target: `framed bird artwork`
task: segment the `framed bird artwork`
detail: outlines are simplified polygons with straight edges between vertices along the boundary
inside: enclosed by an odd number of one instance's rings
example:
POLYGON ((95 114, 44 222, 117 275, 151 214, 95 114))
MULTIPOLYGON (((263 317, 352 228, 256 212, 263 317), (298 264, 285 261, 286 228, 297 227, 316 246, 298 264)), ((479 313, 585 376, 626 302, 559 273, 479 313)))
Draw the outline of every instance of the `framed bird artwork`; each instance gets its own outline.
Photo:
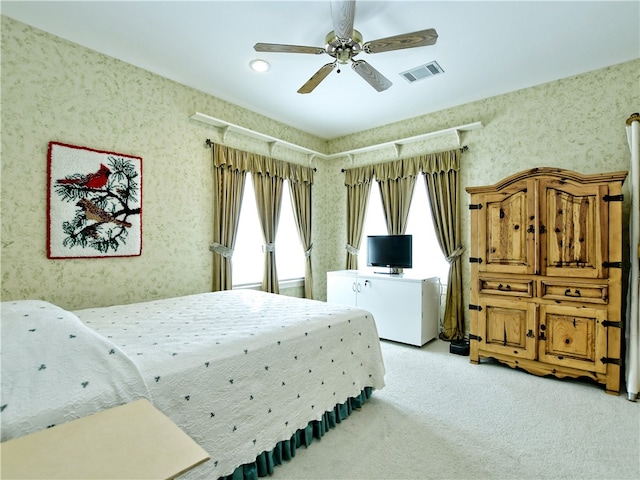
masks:
POLYGON ((141 255, 142 237, 142 158, 125 154, 95 150, 90 148, 65 144, 51 141, 48 150, 48 243, 47 256, 51 259, 121 257, 141 255))

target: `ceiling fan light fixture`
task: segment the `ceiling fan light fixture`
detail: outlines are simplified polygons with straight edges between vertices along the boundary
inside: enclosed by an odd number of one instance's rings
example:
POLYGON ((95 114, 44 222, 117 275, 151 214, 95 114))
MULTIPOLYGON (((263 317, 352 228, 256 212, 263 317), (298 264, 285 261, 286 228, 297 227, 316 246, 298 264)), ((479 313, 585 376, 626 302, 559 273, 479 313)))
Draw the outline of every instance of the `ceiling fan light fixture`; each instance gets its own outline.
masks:
POLYGON ((350 49, 348 49, 338 48, 335 53, 335 57, 338 61, 339 63, 344 64, 348 63, 352 56, 353 55, 350 49))
POLYGON ((270 65, 267 61, 260 59, 255 59, 250 62, 250 66, 252 70, 262 73, 267 71, 270 69, 270 65))

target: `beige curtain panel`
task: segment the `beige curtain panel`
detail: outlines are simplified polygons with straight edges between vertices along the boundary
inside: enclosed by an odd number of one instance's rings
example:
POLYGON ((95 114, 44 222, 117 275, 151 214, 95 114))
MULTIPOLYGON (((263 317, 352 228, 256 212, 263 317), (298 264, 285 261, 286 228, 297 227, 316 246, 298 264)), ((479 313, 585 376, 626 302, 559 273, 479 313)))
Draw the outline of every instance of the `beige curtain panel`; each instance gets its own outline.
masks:
POLYGON ((460 150, 456 149, 451 151, 422 156, 420 160, 431 207, 432 218, 440 247, 450 266, 447 284, 447 291, 443 325, 442 339, 453 340, 462 339, 465 333, 464 314, 462 290, 462 273, 461 256, 464 249, 462 242, 460 224, 459 187, 460 150))
MULTIPOLYGON (((293 212, 297 222, 303 221, 302 229, 309 232, 308 239, 300 238, 305 250, 310 253, 311 214, 305 214, 307 207, 310 213, 311 185, 313 181, 313 168, 281 161, 260 155, 242 151, 214 143, 212 148, 214 177, 214 218, 213 223, 214 237, 211 249, 214 253, 213 270, 213 291, 232 289, 232 266, 231 259, 235 242, 246 173, 252 173, 256 194, 256 199, 264 235, 265 271, 263 278, 263 290, 277 293, 278 289, 274 245, 280 209, 283 180, 289 180, 292 184, 299 183, 309 185, 309 193, 308 207, 303 204, 304 212, 293 212)), ((306 267, 305 282, 305 292, 307 288, 307 282, 312 283, 310 265, 306 267)), ((298 205, 294 202, 294 209, 299 210, 298 205)))
POLYGON ((345 172, 345 185, 347 188, 347 243, 346 268, 358 270, 358 250, 360 245, 371 185, 373 178, 373 166, 358 167, 360 168, 348 169, 345 172))
POLYGON ((311 255, 312 249, 312 208, 312 190, 313 170, 308 168, 296 165, 292 165, 289 180, 291 203, 293 207, 295 220, 299 236, 305 252, 305 277, 304 288, 305 298, 313 299, 313 286, 312 263, 311 255))
POLYGON ((213 260, 213 291, 230 290, 232 286, 232 276, 231 259, 235 242, 241 203, 243 197, 245 176, 245 172, 234 166, 245 161, 246 153, 213 144, 213 185, 217 194, 213 195, 213 211, 214 215, 213 230, 213 243, 211 248, 214 253, 213 260))
POLYGON ((264 255, 264 263, 262 289, 264 291, 274 293, 279 293, 279 288, 276 261, 275 242, 280 215, 283 183, 282 177, 253 171, 251 174, 254 186, 255 198, 262 230, 264 243, 263 247, 264 255))

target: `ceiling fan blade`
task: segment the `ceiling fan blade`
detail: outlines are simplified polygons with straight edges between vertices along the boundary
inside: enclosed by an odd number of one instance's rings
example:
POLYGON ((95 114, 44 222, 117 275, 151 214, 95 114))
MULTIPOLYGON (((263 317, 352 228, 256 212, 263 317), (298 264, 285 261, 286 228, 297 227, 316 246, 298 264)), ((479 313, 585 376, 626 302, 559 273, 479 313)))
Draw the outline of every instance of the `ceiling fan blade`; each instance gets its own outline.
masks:
POLYGON ((254 50, 260 52, 271 52, 294 53, 314 54, 318 54, 325 53, 324 48, 320 47, 303 46, 293 45, 278 44, 264 43, 256 43, 254 46, 254 50))
POLYGON ((363 50, 367 53, 377 53, 402 49, 433 45, 437 42, 438 35, 435 29, 430 29, 394 36, 367 42, 363 45, 363 50))
POLYGON ((350 39, 353 35, 353 28, 355 13, 355 0, 350 1, 331 1, 331 12, 335 36, 341 39, 350 39))
POLYGON ((328 76, 336 66, 336 61, 322 66, 296 93, 305 94, 312 92, 318 85, 318 84, 328 76))
POLYGON ((386 90, 392 85, 392 82, 385 77, 379 72, 364 60, 354 60, 352 63, 352 68, 375 89, 379 92, 386 90))

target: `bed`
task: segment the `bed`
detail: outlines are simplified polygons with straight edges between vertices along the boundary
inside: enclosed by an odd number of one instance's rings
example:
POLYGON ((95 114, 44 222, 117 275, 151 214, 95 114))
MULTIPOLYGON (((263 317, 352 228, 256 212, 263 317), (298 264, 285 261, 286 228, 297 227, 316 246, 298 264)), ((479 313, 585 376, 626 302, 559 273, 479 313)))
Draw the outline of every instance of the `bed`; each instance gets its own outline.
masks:
POLYGON ((2 383, 1 414, 3 441, 142 397, 147 398, 211 454, 211 460, 184 475, 188 478, 254 477, 272 472, 273 466, 294 455, 296 446, 309 443, 366 401, 373 390, 384 387, 384 366, 374 320, 369 312, 355 308, 249 290, 231 290, 132 304, 70 312, 44 301, 2 302, 2 383))

